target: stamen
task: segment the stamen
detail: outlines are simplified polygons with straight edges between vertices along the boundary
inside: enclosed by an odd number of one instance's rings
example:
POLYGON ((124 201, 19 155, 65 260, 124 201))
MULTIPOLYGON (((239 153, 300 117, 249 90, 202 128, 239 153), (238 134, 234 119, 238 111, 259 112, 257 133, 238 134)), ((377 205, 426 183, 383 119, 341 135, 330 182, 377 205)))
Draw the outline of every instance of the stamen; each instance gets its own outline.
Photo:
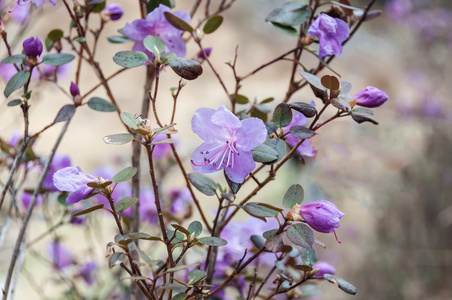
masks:
POLYGON ((338 242, 338 243, 342 243, 341 242, 338 238, 336 233, 334 230, 334 233, 335 237, 338 242))

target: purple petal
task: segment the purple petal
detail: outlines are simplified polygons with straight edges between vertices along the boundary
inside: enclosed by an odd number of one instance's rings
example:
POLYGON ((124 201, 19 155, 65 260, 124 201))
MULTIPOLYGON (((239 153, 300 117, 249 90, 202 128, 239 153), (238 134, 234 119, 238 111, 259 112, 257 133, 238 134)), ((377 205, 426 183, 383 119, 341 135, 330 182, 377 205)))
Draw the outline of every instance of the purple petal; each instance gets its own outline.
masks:
POLYGON ((231 168, 226 168, 226 174, 230 180, 236 183, 243 183, 246 177, 253 171, 255 167, 255 163, 252 156, 252 152, 244 152, 239 150, 239 154, 234 154, 234 166, 231 168))
POLYGON ((47 245, 47 252, 48 254, 51 258, 56 268, 59 270, 67 266, 72 264, 74 261, 72 255, 68 249, 64 247, 58 242, 53 242, 47 245))
POLYGON ((266 140, 267 136, 267 130, 262 120, 257 118, 249 118, 241 121, 242 127, 237 132, 237 143, 241 150, 246 151, 250 151, 260 145, 266 140))
POLYGON ((139 20, 136 20, 131 23, 126 23, 123 30, 125 35, 132 39, 136 41, 140 41, 142 42, 145 37, 151 34, 153 24, 149 23, 147 20, 141 19, 137 19, 139 20))
POLYGON ((192 127, 192 131, 198 135, 202 139, 207 142, 213 142, 217 140, 219 133, 220 127, 219 127, 212 123, 212 117, 215 113, 215 110, 208 108, 199 108, 193 115, 191 123, 192 127))
POLYGON ((176 33, 164 32, 157 35, 160 37, 167 47, 165 52, 174 52, 177 56, 181 57, 185 57, 186 53, 186 45, 185 41, 180 35, 180 33, 176 33))
POLYGON ((210 173, 215 172, 224 168, 224 165, 222 164, 217 168, 218 165, 215 166, 211 164, 207 164, 205 160, 209 160, 215 155, 216 155, 221 148, 222 145, 215 143, 202 143, 199 147, 195 149, 191 157, 192 166, 194 171, 200 173, 210 173), (213 148, 217 151, 212 151, 213 148))
POLYGON ((74 192, 82 186, 85 186, 89 182, 95 181, 97 179, 93 176, 85 173, 83 173, 79 167, 67 167, 56 172, 53 177, 55 187, 59 190, 69 192, 74 192))
POLYGON ((211 122, 219 126, 227 128, 239 128, 243 125, 242 124, 238 118, 223 105, 212 115, 211 122))

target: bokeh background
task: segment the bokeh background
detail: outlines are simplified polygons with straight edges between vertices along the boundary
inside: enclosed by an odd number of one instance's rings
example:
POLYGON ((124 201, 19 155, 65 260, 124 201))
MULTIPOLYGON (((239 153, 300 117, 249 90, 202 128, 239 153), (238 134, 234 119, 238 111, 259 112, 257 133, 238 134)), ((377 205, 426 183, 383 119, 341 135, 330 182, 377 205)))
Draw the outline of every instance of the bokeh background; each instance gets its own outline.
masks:
MULTIPOLYGON (((315 158, 306 160, 306 165, 293 160, 274 183, 263 189, 254 200, 279 204, 287 187, 300 182, 311 199, 322 198, 332 201, 346 214, 338 231, 342 243, 338 244, 332 235, 317 234, 317 238, 327 244, 326 250, 318 249, 319 257, 336 266, 338 275, 353 283, 360 290, 357 296, 346 295, 329 283, 320 283, 318 287, 324 292, 311 298, 320 299, 450 299, 452 295, 452 158, 451 104, 448 96, 452 72, 450 58, 452 43, 452 4, 448 1, 404 0, 377 1, 374 8, 383 10, 383 16, 365 23, 344 49, 342 57, 335 58, 331 66, 353 85, 352 95, 368 85, 377 87, 390 95, 387 104, 375 110, 379 126, 366 123, 359 125, 348 119, 336 121, 322 128, 312 142, 318 151, 315 158)), ((270 12, 285 2, 269 0, 239 0, 224 14, 225 22, 216 33, 203 39, 204 46, 213 48, 211 58, 227 86, 232 89, 234 82, 231 70, 223 62, 233 60, 238 45, 238 74, 245 74, 293 47, 296 42, 292 37, 282 35, 263 20, 270 12)), ((118 171, 129 164, 130 146, 110 146, 101 141, 103 136, 124 131, 116 115, 99 113, 84 107, 76 115, 60 148, 60 153, 70 155, 72 162, 88 173, 99 167, 109 165, 118 171)), ((187 159, 201 140, 190 130, 190 118, 198 107, 216 108, 228 100, 206 65, 203 76, 188 84, 182 91, 176 116, 181 155, 187 159)), ((291 62, 280 62, 244 82, 241 93, 252 99, 275 97, 276 102, 284 97, 290 73, 291 62)), ((34 80, 32 86, 34 95, 30 114, 32 132, 48 124, 64 104, 71 103, 53 83, 34 80)), ((48 4, 34 14, 36 25, 27 28, 21 37, 13 38, 24 27, 18 23, 7 28, 17 54, 24 38, 34 35, 42 39, 54 28, 67 29, 68 18, 60 2, 55 9, 48 4)), ((143 94, 143 69, 136 68, 110 81, 122 110, 134 113, 139 111, 143 94)), ((25 271, 29 274, 20 279, 15 299, 38 299, 39 285, 52 300, 52 284, 43 284, 42 280, 52 278, 39 259, 26 256, 25 271), (35 284, 25 277, 35 278, 35 284)), ((23 130, 20 109, 6 107, 8 101, 2 96, 0 104, 0 137, 7 139, 17 130, 23 130)), ((178 77, 167 71, 161 83, 158 108, 162 120, 169 120, 172 102, 169 88, 177 85, 178 77)), ((130 49, 131 44, 115 45, 101 41, 98 59, 108 75, 119 69, 110 58, 118 51, 130 49)), ((0 252, 0 280, 3 284, 19 220, 13 220, 0 252)), ((112 35, 126 23, 138 18, 137 1, 116 1, 126 8, 121 22, 108 24, 104 36, 112 35)), ((74 252, 84 253, 84 231, 63 227, 59 233, 71 244, 74 252)), ((46 132, 36 144, 36 152, 47 155, 61 125, 46 132)), ((99 253, 89 253, 102 263, 103 247, 115 232, 96 228, 94 238, 100 240, 95 247, 99 253)), ((86 91, 97 81, 87 65, 83 70, 80 88, 86 91)), ((29 237, 39 236, 48 224, 36 217, 35 224, 29 231, 29 237)), ((293 101, 309 102, 315 98, 306 88, 295 95, 293 101)), ((181 175, 165 177, 166 186, 184 187, 181 175)), ((60 86, 67 91, 72 77, 60 75, 60 86)), ((315 57, 303 55, 307 66, 315 66, 315 57)), ((197 48, 190 42, 187 57, 196 56, 197 48)), ((41 242, 33 248, 36 253, 44 253, 45 243, 41 242)), ((177 9, 189 8, 192 1, 179 1, 177 9)), ((214 208, 216 204, 203 197, 203 206, 214 208)), ((111 226, 110 221, 100 217, 96 224, 111 226)), ((367 1, 351 1, 355 6, 364 7, 367 1)), ((97 89, 95 96, 106 97, 102 89, 97 89)), ((3 43, 0 47, 2 59, 6 53, 3 43)), ((222 181, 222 175, 212 175, 215 180, 222 181)), ((2 210, 0 218, 5 221, 5 214, 2 210)), ((76 68, 72 63, 67 73, 76 68)), ((6 84, 0 81, 0 90, 6 84)), ((332 74, 327 70, 321 74, 332 74)))

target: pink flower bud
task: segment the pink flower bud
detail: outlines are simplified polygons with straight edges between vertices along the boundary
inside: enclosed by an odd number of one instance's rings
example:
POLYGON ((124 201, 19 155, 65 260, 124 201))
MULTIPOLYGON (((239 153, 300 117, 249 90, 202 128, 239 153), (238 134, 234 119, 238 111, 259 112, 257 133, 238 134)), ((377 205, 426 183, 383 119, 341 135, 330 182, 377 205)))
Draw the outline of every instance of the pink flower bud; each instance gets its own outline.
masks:
POLYGON ((78 86, 73 82, 71 82, 70 88, 70 92, 72 96, 73 97, 75 97, 81 94, 80 93, 78 86))
POLYGON ((43 50, 43 45, 41 41, 37 38, 33 37, 30 37, 23 42, 23 47, 25 55, 32 59, 36 59, 39 55, 40 56, 43 50))
POLYGON ((110 18, 110 20, 115 21, 121 18, 124 12, 122 6, 118 4, 114 3, 109 3, 111 4, 107 4, 101 14, 110 18))
POLYGON ((369 86, 354 95, 354 99, 356 100, 356 104, 360 106, 367 107, 369 108, 378 107, 384 104, 388 99, 388 95, 384 92, 374 87, 370 86, 369 86))
POLYGON ((325 233, 330 233, 335 232, 335 228, 339 228, 339 221, 345 214, 340 211, 334 204, 330 202, 325 200, 313 202, 301 206, 300 210, 300 214, 310 227, 317 231, 325 233))

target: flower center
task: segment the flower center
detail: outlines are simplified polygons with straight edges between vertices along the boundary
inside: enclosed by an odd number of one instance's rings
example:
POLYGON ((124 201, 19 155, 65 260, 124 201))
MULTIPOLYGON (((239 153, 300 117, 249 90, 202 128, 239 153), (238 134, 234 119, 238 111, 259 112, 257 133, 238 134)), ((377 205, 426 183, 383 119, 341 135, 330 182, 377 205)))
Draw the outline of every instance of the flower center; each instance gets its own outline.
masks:
POLYGON ((199 166, 212 165, 218 170, 223 166, 225 167, 234 168, 234 154, 240 155, 236 147, 235 134, 232 137, 224 142, 213 148, 205 151, 200 152, 204 157, 204 164, 197 164, 192 161, 195 166, 199 166), (212 156, 209 156, 213 153, 216 153, 212 156))

